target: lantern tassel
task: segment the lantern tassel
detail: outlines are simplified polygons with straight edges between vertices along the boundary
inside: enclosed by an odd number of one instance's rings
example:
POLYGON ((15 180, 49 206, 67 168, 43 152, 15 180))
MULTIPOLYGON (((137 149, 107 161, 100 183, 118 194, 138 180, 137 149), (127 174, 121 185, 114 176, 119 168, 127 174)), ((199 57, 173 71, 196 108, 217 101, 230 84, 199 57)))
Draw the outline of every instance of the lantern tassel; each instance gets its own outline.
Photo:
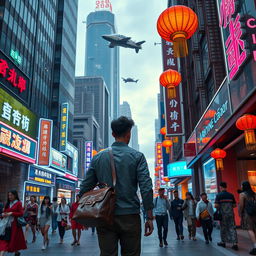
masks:
POLYGON ((171 99, 176 98, 176 88, 172 86, 173 87, 169 87, 167 90, 168 94, 168 99, 171 99))
POLYGON ((188 48, 186 38, 181 37, 177 37, 174 41, 173 43, 174 51, 174 56, 180 58, 180 57, 184 57, 188 55, 188 48))
POLYGON ((221 159, 216 159, 216 167, 217 171, 223 171, 224 169, 223 160, 221 159))
POLYGON ((169 154, 170 152, 170 147, 166 147, 166 154, 169 154))
POLYGON ((254 130, 245 130, 245 141, 247 150, 256 150, 256 141, 255 134, 254 130))

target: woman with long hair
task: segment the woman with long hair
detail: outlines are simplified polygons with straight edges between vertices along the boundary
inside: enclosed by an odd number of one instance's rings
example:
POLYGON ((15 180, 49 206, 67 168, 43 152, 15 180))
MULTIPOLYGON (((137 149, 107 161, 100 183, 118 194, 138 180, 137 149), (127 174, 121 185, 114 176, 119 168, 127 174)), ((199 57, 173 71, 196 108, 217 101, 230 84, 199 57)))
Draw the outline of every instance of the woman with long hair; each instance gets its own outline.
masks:
POLYGON ((70 213, 70 217, 69 215, 71 222, 72 233, 74 240, 72 244, 71 244, 72 246, 77 245, 79 246, 80 244, 81 231, 84 229, 84 226, 78 223, 74 220, 72 220, 72 218, 79 205, 80 196, 78 195, 76 195, 76 202, 73 203, 71 207, 70 213))
POLYGON ((23 210, 21 202, 20 202, 18 194, 16 190, 13 190, 8 192, 7 202, 1 215, 2 218, 9 218, 9 220, 11 224, 11 231, 10 239, 2 240, 0 240, 0 256, 4 256, 5 252, 15 253, 15 256, 19 256, 20 254, 19 250, 23 250, 27 249, 27 248, 23 232, 22 227, 18 225, 18 217, 22 217, 24 213, 23 210))
POLYGON ((193 241, 196 241, 196 202, 194 199, 193 195, 189 192, 186 193, 186 198, 183 205, 182 209, 184 210, 184 217, 186 218, 189 234, 189 240, 193 239, 193 241))
POLYGON ((40 227, 41 233, 43 237, 43 243, 42 250, 44 250, 48 247, 49 243, 48 233, 50 226, 52 222, 52 207, 51 203, 50 198, 49 196, 45 196, 41 204, 40 208, 38 212, 38 222, 40 227))
POLYGON ((36 202, 36 197, 34 196, 30 196, 30 201, 27 205, 25 209, 25 212, 27 224, 25 234, 26 242, 27 240, 27 234, 29 230, 30 227, 33 235, 33 239, 32 242, 33 244, 36 240, 36 229, 37 221, 38 209, 38 205, 36 202))
POLYGON ((63 244, 64 234, 65 236, 65 231, 66 229, 69 224, 69 219, 70 209, 65 198, 61 198, 61 202, 58 207, 56 213, 57 211, 58 216, 57 217, 58 225, 60 240, 60 244, 63 244))
POLYGON ((239 214, 241 218, 242 227, 247 230, 248 230, 249 236, 253 244, 253 247, 250 252, 251 255, 256 255, 256 216, 255 211, 256 199, 256 195, 252 189, 250 184, 247 180, 242 183, 242 193, 240 193, 239 198, 239 214))

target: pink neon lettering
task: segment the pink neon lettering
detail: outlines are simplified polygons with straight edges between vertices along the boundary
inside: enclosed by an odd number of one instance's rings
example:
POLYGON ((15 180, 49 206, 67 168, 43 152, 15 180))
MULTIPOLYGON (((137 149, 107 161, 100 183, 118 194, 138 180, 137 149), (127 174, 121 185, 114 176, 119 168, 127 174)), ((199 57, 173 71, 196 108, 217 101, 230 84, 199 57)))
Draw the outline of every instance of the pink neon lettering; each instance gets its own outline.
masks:
POLYGON ((247 54, 245 48, 245 44, 243 40, 241 40, 242 32, 240 20, 240 15, 238 14, 234 22, 231 18, 229 25, 229 28, 230 34, 228 38, 225 43, 225 45, 227 49, 226 54, 227 54, 227 58, 229 70, 230 71, 229 76, 231 80, 234 78, 240 67, 242 65, 246 58, 247 54))
POLYGON ((256 19, 255 18, 251 18, 247 20, 247 26, 250 28, 256 28, 256 24, 252 24, 252 22, 256 22, 256 19))
POLYGON ((254 51, 253 52, 254 59, 256 62, 256 50, 254 51))
POLYGON ((234 14, 235 10, 235 0, 222 0, 220 4, 220 21, 219 26, 222 27, 226 28, 227 26, 230 22, 233 14, 234 14))
POLYGON ((256 34, 252 34, 253 44, 256 44, 256 34))

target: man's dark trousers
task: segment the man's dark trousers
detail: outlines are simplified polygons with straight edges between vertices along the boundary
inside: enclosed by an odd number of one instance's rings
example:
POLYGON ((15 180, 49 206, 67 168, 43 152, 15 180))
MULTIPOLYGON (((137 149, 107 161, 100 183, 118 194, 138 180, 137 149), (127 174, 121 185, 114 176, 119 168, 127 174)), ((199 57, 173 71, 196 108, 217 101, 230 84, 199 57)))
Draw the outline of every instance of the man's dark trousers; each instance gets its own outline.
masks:
POLYGON ((173 218, 175 225, 175 226, 177 237, 183 236, 183 216, 178 216, 180 217, 173 217, 173 218))
POLYGON ((156 220, 158 231, 158 235, 160 243, 164 242, 162 241, 166 242, 167 238, 168 230, 168 214, 164 215, 156 215, 156 220), (163 233, 162 231, 163 228, 163 233))
POLYGON ((118 256, 118 243, 120 240, 121 250, 121 256, 139 256, 141 252, 141 220, 139 214, 134 214, 132 215, 116 215, 114 220, 114 224, 110 226, 102 227, 97 228, 99 246, 101 252, 100 256, 118 256))

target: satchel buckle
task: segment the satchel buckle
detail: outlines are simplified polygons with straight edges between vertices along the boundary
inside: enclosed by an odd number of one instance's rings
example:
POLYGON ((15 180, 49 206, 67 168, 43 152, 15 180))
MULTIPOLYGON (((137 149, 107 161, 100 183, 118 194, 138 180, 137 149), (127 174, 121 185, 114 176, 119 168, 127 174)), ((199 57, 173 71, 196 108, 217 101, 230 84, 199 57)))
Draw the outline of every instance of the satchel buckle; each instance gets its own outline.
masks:
POLYGON ((85 205, 89 205, 94 206, 96 202, 94 201, 87 201, 86 200, 85 205))

